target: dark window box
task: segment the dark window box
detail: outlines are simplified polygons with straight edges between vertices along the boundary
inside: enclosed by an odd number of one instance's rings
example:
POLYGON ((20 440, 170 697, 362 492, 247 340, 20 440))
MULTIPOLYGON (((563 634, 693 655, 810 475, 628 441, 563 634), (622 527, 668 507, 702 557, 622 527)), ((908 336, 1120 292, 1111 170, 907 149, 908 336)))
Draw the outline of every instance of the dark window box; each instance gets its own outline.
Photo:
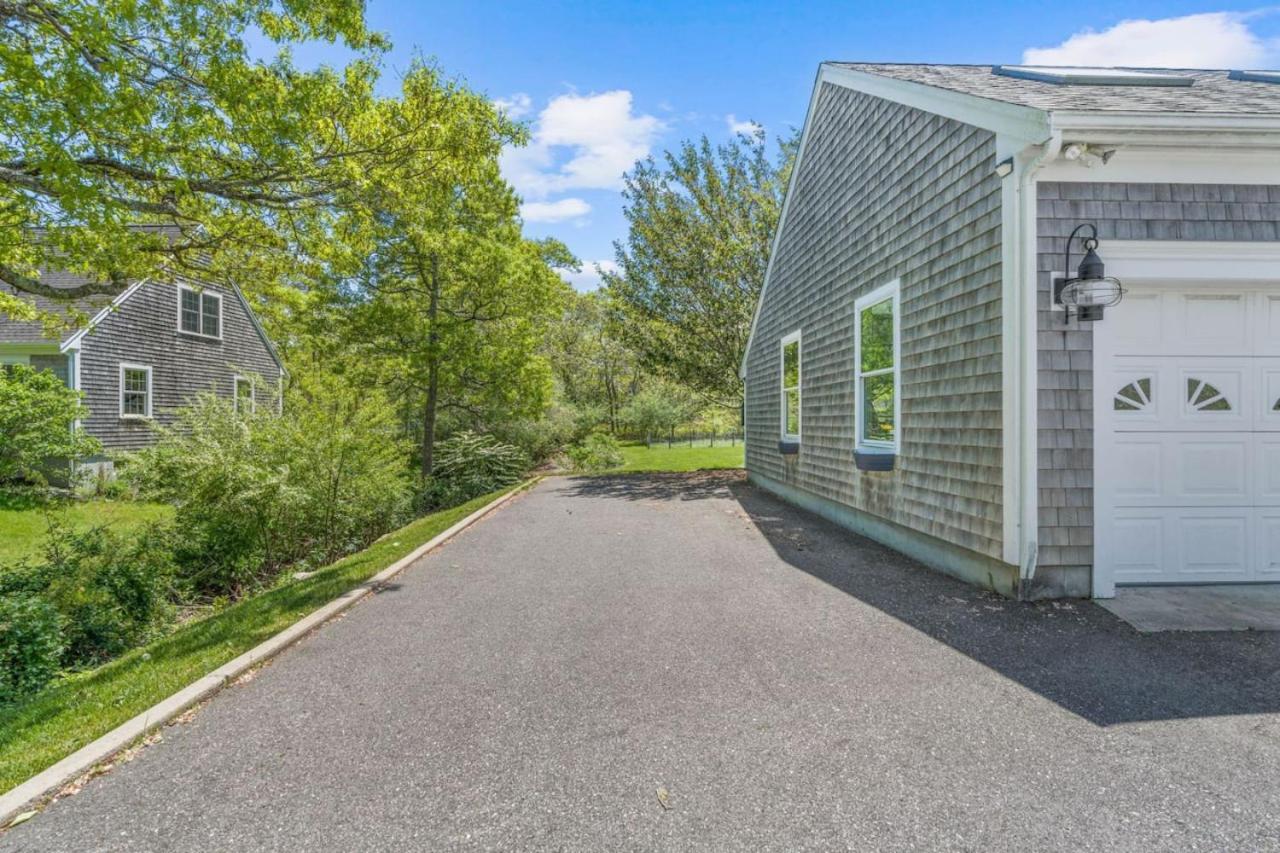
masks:
POLYGON ((778 449, 781 454, 798 454, 800 447, 800 442, 796 441, 792 441, 780 440, 778 444, 778 449))
POLYGON ((892 452, 863 450, 856 450, 854 454, 855 465, 858 470, 870 472, 885 472, 894 470, 895 466, 896 454, 892 452))

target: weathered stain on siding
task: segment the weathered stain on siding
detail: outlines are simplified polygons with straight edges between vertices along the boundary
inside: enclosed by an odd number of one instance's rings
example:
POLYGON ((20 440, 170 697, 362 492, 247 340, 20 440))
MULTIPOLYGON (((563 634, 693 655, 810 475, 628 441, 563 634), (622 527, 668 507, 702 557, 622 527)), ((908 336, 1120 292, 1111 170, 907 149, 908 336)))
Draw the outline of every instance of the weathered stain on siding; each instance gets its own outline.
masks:
MULTIPOLYGON (((1037 225, 1039 341, 1039 580, 1087 591, 1093 563, 1093 376, 1092 323, 1063 324, 1063 314, 1050 310, 1050 285, 1053 274, 1062 272, 1065 241, 1075 226, 1086 221, 1096 224, 1101 241, 1100 254, 1106 259, 1106 240, 1280 241, 1280 186, 1189 184, 1137 184, 1090 182, 1040 182, 1037 194, 1037 225)), ((1073 247, 1073 265, 1079 257, 1079 246, 1073 247)))
POLYGON ((746 363, 746 466, 753 471, 999 560, 1002 549, 1002 490, 1000 184, 994 173, 994 138, 991 132, 826 83, 820 91, 801 169, 795 174, 785 231, 781 234, 771 279, 746 363), (902 413, 901 446, 895 472, 861 473, 854 467, 854 302, 857 297, 896 278, 901 280, 902 413), (779 454, 779 343, 784 334, 803 331, 802 440, 798 455, 779 454))
POLYGON ((174 412, 200 391, 213 390, 221 396, 232 397, 234 376, 256 374, 270 385, 258 390, 258 405, 275 405, 279 368, 235 293, 218 285, 183 282, 222 295, 223 335, 220 341, 178 332, 177 283, 153 282, 142 287, 81 340, 80 382, 90 414, 83 424, 87 432, 101 440, 105 451, 134 450, 152 443, 152 432, 145 421, 120 419, 119 366, 123 361, 152 367, 153 411, 156 422, 164 424, 174 421, 174 412))

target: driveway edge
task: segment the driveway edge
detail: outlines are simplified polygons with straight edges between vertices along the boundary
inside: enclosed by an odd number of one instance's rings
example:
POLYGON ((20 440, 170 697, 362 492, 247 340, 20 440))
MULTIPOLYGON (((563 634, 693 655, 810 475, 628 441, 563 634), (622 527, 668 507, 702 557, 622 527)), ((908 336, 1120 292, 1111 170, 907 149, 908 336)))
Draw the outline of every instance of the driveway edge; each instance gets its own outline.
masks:
POLYGON ((324 623, 350 607, 422 557, 538 483, 542 476, 527 480, 505 494, 467 516, 385 569, 256 646, 154 705, 0 796, 0 831, 26 809, 32 807, 157 728, 171 721, 192 706, 210 697, 251 668, 275 656, 324 623))

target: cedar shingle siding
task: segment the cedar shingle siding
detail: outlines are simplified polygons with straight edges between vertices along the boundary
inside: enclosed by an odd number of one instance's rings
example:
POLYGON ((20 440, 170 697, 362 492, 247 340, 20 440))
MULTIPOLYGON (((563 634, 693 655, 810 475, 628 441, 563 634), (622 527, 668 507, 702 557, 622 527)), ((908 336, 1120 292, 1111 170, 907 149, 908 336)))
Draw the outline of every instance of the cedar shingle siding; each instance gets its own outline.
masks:
POLYGON ((825 83, 818 94, 800 169, 793 178, 788 213, 746 364, 746 466, 752 472, 999 560, 1002 548, 1002 447, 1000 181, 994 174, 994 135, 965 124, 825 83), (901 279, 902 420, 896 469, 886 473, 859 472, 854 465, 854 299, 895 279, 901 279), (779 339, 796 330, 802 331, 802 443, 797 455, 780 454, 779 339))
POLYGON ((178 285, 153 281, 141 287, 81 340, 80 381, 90 413, 83 426, 102 442, 105 451, 138 449, 152 442, 151 430, 144 421, 120 419, 120 363, 125 362, 152 366, 153 414, 157 423, 172 423, 176 411, 200 391, 211 390, 230 399, 235 374, 260 376, 268 385, 257 389, 257 405, 275 406, 280 369, 235 292, 208 283, 198 286, 222 296, 222 340, 209 339, 178 332, 178 285))
MULTIPOLYGON (((1037 231, 1039 323, 1039 562, 1038 581, 1058 580, 1067 589, 1088 590, 1093 562, 1093 458, 1092 323, 1063 324, 1063 313, 1050 311, 1050 284, 1053 273, 1062 273, 1065 240, 1078 223, 1095 222, 1101 242, 1098 253, 1106 260, 1106 240, 1280 241, 1280 186, 1192 184, 1138 184, 1087 182, 1039 182, 1037 196, 1037 231)), ((1074 247, 1072 264, 1078 263, 1080 248, 1074 247)))

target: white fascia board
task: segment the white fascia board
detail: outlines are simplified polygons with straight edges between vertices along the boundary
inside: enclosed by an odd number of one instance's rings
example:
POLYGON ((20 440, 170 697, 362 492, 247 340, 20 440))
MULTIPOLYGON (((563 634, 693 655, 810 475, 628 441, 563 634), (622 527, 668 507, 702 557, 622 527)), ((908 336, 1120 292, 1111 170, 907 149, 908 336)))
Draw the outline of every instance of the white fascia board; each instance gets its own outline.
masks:
POLYGON ((746 379, 746 365, 776 258, 780 237, 784 233, 796 179, 800 175, 817 100, 823 84, 829 83, 991 131, 1007 140, 1019 150, 1030 144, 1044 143, 1052 135, 1049 114, 1045 111, 853 70, 828 63, 819 66, 806 115, 794 165, 773 240, 764 282, 755 309, 739 373, 740 379, 746 379))
POLYGON ((1209 113, 1161 112, 1114 112, 1054 111, 1051 116, 1054 127, 1062 131, 1067 142, 1077 141, 1122 144, 1128 143, 1187 148, 1206 145, 1218 147, 1251 147, 1280 150, 1280 116, 1209 113))
POLYGON ((77 332, 61 344, 59 351, 64 353, 70 350, 78 350, 83 337, 100 323, 150 280, 150 276, 136 281, 118 295, 92 318, 86 326, 77 332))
MULTIPOLYGON (((1274 184, 1280 171, 1280 149, 1260 149, 1224 148, 1208 145, 1176 147, 1128 144, 1117 147, 1108 162, 1087 165, 1080 160, 1072 162, 1060 159, 1044 167, 1038 175, 1038 180, 1068 182, 1185 183, 1256 184, 1274 184)), ((1071 141, 1091 142, 1076 135, 1071 141)))
POLYGON ((276 363, 282 377, 288 376, 288 372, 277 350, 240 288, 232 281, 231 288, 249 318, 256 332, 268 350, 270 355, 276 363))
POLYGON ((1050 135, 1049 113, 1043 110, 954 91, 924 84, 887 77, 830 64, 822 64, 819 80, 840 85, 871 95, 997 133, 1020 138, 1029 143, 1043 143, 1050 135))

